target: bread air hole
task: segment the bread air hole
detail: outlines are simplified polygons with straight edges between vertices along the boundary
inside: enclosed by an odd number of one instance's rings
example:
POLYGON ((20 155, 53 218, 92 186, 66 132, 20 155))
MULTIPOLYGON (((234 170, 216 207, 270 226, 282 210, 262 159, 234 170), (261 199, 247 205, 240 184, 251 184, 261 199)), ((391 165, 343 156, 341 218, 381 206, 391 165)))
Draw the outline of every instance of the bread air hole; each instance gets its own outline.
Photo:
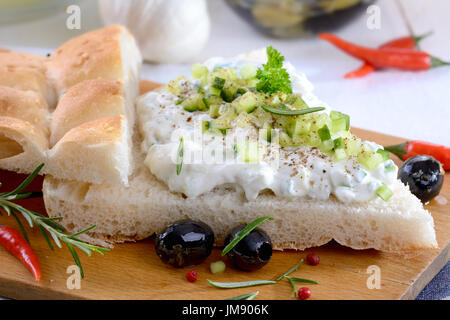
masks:
POLYGON ((14 140, 4 136, 0 135, 0 159, 4 159, 12 157, 20 154, 24 152, 24 150, 20 144, 14 140))

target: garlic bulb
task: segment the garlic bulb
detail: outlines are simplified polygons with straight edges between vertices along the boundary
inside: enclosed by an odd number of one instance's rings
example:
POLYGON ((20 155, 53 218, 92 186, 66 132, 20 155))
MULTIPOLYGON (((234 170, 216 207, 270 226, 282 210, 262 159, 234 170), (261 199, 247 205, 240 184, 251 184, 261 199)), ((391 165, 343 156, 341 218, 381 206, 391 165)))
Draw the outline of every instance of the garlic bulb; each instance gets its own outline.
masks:
POLYGON ((204 48, 209 37, 210 29, 210 22, 207 10, 206 0, 99 0, 100 13, 105 24, 121 24, 126 26, 135 36, 145 60, 152 62, 167 63, 173 63, 192 62, 204 48))

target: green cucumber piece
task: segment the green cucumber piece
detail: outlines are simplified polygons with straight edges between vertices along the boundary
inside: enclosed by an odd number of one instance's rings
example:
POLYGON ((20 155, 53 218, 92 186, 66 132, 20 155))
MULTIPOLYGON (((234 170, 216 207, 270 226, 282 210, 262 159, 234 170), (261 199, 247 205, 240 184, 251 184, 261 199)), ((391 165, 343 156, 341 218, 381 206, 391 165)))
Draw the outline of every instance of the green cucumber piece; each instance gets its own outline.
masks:
POLYGON ((331 136, 330 131, 327 125, 325 124, 323 127, 318 130, 318 134, 320 138, 322 141, 326 141, 331 139, 331 136))
POLYGON ((331 111, 330 114, 330 118, 333 122, 333 120, 337 120, 343 118, 345 122, 345 131, 348 131, 350 127, 350 117, 346 114, 336 111, 331 111))
POLYGON ((376 193, 382 200, 387 201, 392 197, 393 193, 391 189, 387 186, 384 184, 383 183, 376 191, 376 193))
POLYGON ((257 142, 253 141, 241 141, 235 144, 235 149, 237 152, 241 161, 246 162, 258 162, 259 160, 259 147, 257 142))
POLYGON ((247 64, 241 68, 240 72, 241 78, 247 80, 252 79, 256 77, 257 69, 255 65, 251 63, 249 63, 247 64))
POLYGON ((236 112, 239 114, 244 111, 248 113, 252 112, 256 107, 257 102, 257 98, 256 95, 251 92, 246 92, 246 93, 237 99, 236 100, 236 112))
POLYGON ((210 104, 209 113, 210 117, 212 118, 216 118, 220 116, 219 109, 220 111, 220 104, 210 104))
POLYGON ((199 79, 201 78, 209 72, 206 66, 204 66, 198 63, 196 63, 192 65, 191 72, 194 79, 199 79))
POLYGON ((377 152, 379 154, 382 156, 384 161, 386 161, 390 159, 390 153, 387 151, 383 149, 378 149, 377 152))
POLYGON ((239 86, 236 82, 230 80, 226 80, 224 85, 223 86, 221 94, 221 97, 227 102, 231 102, 233 101, 239 86))

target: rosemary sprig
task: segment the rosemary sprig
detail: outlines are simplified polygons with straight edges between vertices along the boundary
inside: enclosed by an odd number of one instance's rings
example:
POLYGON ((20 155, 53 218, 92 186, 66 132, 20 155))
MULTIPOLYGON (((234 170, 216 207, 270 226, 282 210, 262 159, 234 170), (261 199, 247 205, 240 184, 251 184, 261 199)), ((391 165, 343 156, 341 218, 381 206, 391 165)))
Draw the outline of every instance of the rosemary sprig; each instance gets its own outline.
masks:
POLYGON ((297 110, 293 110, 276 108, 264 105, 262 107, 265 111, 279 115, 290 116, 295 116, 302 115, 315 112, 324 110, 326 108, 322 107, 316 107, 303 109, 297 110))
POLYGON ((240 241, 244 238, 253 230, 257 227, 264 222, 268 220, 273 220, 273 218, 271 217, 265 216, 267 217, 262 217, 256 219, 250 223, 235 236, 228 245, 224 248, 222 252, 222 256, 226 255, 226 254, 234 248, 237 244, 240 241))
POLYGON ((211 285, 218 288, 225 289, 241 288, 255 286, 272 284, 276 284, 277 282, 276 281, 266 280, 257 280, 253 281, 235 282, 227 283, 219 282, 215 282, 208 279, 207 278, 207 282, 211 285))
MULTIPOLYGON (((41 170, 44 164, 40 164, 15 190, 8 192, 0 193, 0 208, 4 210, 8 216, 14 217, 17 222, 22 233, 28 242, 30 242, 23 225, 16 214, 21 214, 25 219, 30 227, 37 227, 52 250, 55 250, 48 235, 49 234, 57 246, 62 249, 62 242, 68 247, 76 263, 80 270, 80 274, 84 279, 84 274, 81 263, 75 248, 76 247, 83 251, 90 256, 93 251, 102 254, 111 250, 88 244, 77 237, 93 229, 97 226, 95 225, 91 226, 79 232, 72 234, 65 233, 65 228, 56 221, 63 219, 60 217, 47 217, 41 214, 25 208, 11 201, 35 197, 43 194, 39 192, 24 192, 23 190, 31 183, 41 170)), ((1 210, 0 215, 2 215, 1 210)))
POLYGON ((259 291, 256 291, 256 292, 245 294, 230 298, 224 299, 227 300, 253 300, 259 293, 259 291))
POLYGON ((284 277, 288 279, 288 280, 297 282, 302 283, 319 284, 319 282, 316 282, 318 281, 303 278, 299 278, 295 277, 286 276, 284 277))
POLYGON ((297 264, 286 272, 278 277, 276 280, 277 281, 278 281, 292 273, 298 269, 302 264, 304 260, 302 259, 301 259, 298 264, 297 264))

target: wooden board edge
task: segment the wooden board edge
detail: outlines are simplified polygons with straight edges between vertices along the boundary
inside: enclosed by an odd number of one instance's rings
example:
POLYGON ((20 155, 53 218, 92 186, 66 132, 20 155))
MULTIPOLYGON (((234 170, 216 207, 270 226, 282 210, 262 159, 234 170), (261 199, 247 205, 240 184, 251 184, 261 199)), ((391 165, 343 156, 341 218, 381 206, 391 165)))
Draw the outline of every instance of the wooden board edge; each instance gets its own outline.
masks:
POLYGON ((442 250, 428 266, 422 271, 418 277, 407 289, 402 295, 399 299, 402 300, 415 300, 419 294, 430 282, 444 267, 449 261, 450 255, 450 243, 447 243, 446 247, 442 250))

